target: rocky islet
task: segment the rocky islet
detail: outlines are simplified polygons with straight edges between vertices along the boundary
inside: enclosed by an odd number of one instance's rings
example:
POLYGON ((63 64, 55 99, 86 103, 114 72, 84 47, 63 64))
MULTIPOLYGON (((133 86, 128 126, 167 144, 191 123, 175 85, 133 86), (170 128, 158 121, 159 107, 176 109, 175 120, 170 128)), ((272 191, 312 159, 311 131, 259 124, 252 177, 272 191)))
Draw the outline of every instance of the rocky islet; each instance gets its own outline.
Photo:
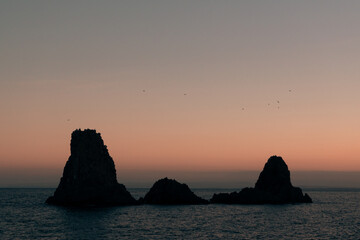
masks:
POLYGON ((46 202, 50 204, 63 205, 79 205, 83 206, 94 205, 135 205, 137 202, 126 189, 125 186, 117 182, 115 165, 113 160, 109 154, 108 150, 102 139, 101 135, 94 130, 87 129, 83 131, 79 129, 72 132, 71 143, 71 154, 64 168, 63 175, 57 188, 53 196, 49 197, 46 202))
POLYGON ((301 188, 292 186, 290 178, 290 172, 286 164, 282 158, 278 156, 274 156, 270 157, 266 164, 257 181, 254 188, 245 188, 238 192, 214 194, 210 201, 201 198, 195 195, 186 184, 180 183, 173 179, 164 178, 156 181, 144 198, 137 200, 133 198, 124 185, 117 182, 115 165, 101 136, 96 130, 86 129, 85 130, 77 129, 72 133, 71 142, 71 154, 64 168, 63 175, 57 188, 53 196, 50 196, 45 202, 49 204, 71 206, 114 206, 129 205, 150 204, 165 205, 222 203, 223 204, 276 204, 299 203, 311 203, 312 200, 308 194, 303 195, 301 188))
POLYGON ((149 191, 145 196, 142 202, 145 204, 166 205, 183 205, 208 204, 208 201, 197 196, 191 191, 188 185, 180 183, 173 179, 170 179, 166 178, 161 179, 154 183, 154 184, 149 191))
POLYGON ((268 160, 259 176, 254 188, 250 188, 248 187, 243 189, 239 192, 225 193, 214 194, 210 202, 213 203, 238 204, 276 204, 299 203, 311 203, 312 200, 308 194, 303 195, 302 190, 298 187, 293 186, 290 179, 290 172, 284 160, 278 156, 271 156, 268 160))

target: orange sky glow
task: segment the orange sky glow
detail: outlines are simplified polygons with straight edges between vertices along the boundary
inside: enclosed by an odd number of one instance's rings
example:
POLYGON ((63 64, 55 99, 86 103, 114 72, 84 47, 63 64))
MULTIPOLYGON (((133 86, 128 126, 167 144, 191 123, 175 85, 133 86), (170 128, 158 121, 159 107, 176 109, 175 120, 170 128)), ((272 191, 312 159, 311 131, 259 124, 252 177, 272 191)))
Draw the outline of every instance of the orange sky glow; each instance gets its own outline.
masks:
POLYGON ((130 170, 229 171, 260 170, 271 155, 281 155, 292 171, 360 171, 360 74, 359 70, 360 48, 360 34, 355 23, 360 23, 359 3, 331 1, 303 2, 274 1, 268 2, 210 2, 204 1, 171 3, 166 1, 118 2, 103 4, 93 1, 70 4, 55 2, 3 1, 0 5, 0 30, 2 34, 0 45, 0 106, 1 112, 0 169, 62 169, 70 153, 70 138, 72 130, 90 128, 100 132, 119 172, 130 170))

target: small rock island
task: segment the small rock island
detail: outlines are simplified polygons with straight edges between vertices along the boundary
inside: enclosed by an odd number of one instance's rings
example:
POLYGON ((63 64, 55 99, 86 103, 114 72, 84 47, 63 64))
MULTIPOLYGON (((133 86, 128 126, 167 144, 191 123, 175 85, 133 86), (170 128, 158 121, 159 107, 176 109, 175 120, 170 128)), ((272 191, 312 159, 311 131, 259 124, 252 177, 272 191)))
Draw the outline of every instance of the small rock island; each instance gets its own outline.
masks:
POLYGON ((154 184, 149 191, 145 196, 143 200, 141 199, 145 204, 168 205, 187 205, 204 204, 208 204, 208 201, 199 197, 194 194, 186 184, 182 184, 173 179, 163 178, 154 183, 154 184))
POLYGON ((201 198, 195 195, 186 184, 182 184, 173 179, 164 178, 156 181, 144 198, 135 200, 123 185, 117 182, 115 165, 101 136, 96 130, 86 129, 84 130, 78 129, 72 132, 70 146, 71 154, 64 168, 63 175, 57 188, 53 196, 50 196, 45 202, 49 204, 69 206, 108 206, 131 205, 147 204, 166 205, 182 205, 215 203, 232 204, 276 204, 299 203, 311 203, 312 200, 308 194, 304 195, 301 189, 292 185, 290 178, 290 172, 287 165, 281 157, 277 156, 270 157, 264 167, 256 183, 254 188, 245 188, 238 192, 214 194, 210 201, 201 198))
POLYGON ((115 165, 113 160, 109 154, 107 147, 104 143, 100 134, 93 130, 88 129, 84 130, 79 129, 72 132, 71 143, 71 154, 64 168, 63 175, 57 188, 53 196, 49 197, 45 202, 49 204, 77 206, 105 206, 128 205, 134 205, 138 204, 137 202, 126 189, 125 186, 117 182, 115 165))
POLYGON ((308 194, 303 195, 302 190, 297 187, 293 187, 290 180, 290 172, 287 165, 281 157, 277 156, 271 156, 268 160, 255 185, 255 188, 243 188, 240 192, 224 193, 214 194, 210 202, 213 203, 236 204, 276 204, 299 203, 312 203, 312 200, 308 194))

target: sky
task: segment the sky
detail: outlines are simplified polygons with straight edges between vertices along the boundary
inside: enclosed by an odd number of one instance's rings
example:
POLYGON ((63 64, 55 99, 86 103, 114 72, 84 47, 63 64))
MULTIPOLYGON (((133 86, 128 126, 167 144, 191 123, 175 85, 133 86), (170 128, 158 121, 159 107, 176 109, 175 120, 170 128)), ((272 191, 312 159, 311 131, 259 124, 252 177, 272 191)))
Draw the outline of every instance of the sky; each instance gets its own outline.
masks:
POLYGON ((17 182, 21 185, 32 180, 35 184, 44 185, 54 176, 59 179, 66 161, 70 154, 70 139, 72 130, 91 128, 100 132, 114 160, 120 180, 131 173, 134 181, 154 172, 171 173, 177 176, 187 172, 223 172, 260 171, 269 157, 273 155, 283 156, 291 171, 327 171, 360 172, 360 69, 359 1, 334 1, 330 0, 308 1, 213 1, 209 0, 189 1, 80 1, 27 1, 0 0, 0 130, 0 186, 17 182))

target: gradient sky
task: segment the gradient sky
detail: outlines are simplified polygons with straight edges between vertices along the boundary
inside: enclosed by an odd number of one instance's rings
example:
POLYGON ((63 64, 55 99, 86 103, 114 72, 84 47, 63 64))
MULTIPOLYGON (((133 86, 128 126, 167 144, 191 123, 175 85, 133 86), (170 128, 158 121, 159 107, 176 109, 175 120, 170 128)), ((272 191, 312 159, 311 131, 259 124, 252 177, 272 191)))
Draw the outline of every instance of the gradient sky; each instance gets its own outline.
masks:
POLYGON ((275 154, 283 157, 292 171, 360 171, 360 30, 360 1, 354 1, 157 1, 26 1, 0 0, 0 123, 1 127, 0 148, 0 168, 2 173, 14 171, 14 175, 33 170, 34 175, 54 171, 60 174, 70 153, 70 135, 74 129, 92 128, 100 132, 114 160, 118 173, 129 171, 226 171, 261 170, 268 157, 275 154))

